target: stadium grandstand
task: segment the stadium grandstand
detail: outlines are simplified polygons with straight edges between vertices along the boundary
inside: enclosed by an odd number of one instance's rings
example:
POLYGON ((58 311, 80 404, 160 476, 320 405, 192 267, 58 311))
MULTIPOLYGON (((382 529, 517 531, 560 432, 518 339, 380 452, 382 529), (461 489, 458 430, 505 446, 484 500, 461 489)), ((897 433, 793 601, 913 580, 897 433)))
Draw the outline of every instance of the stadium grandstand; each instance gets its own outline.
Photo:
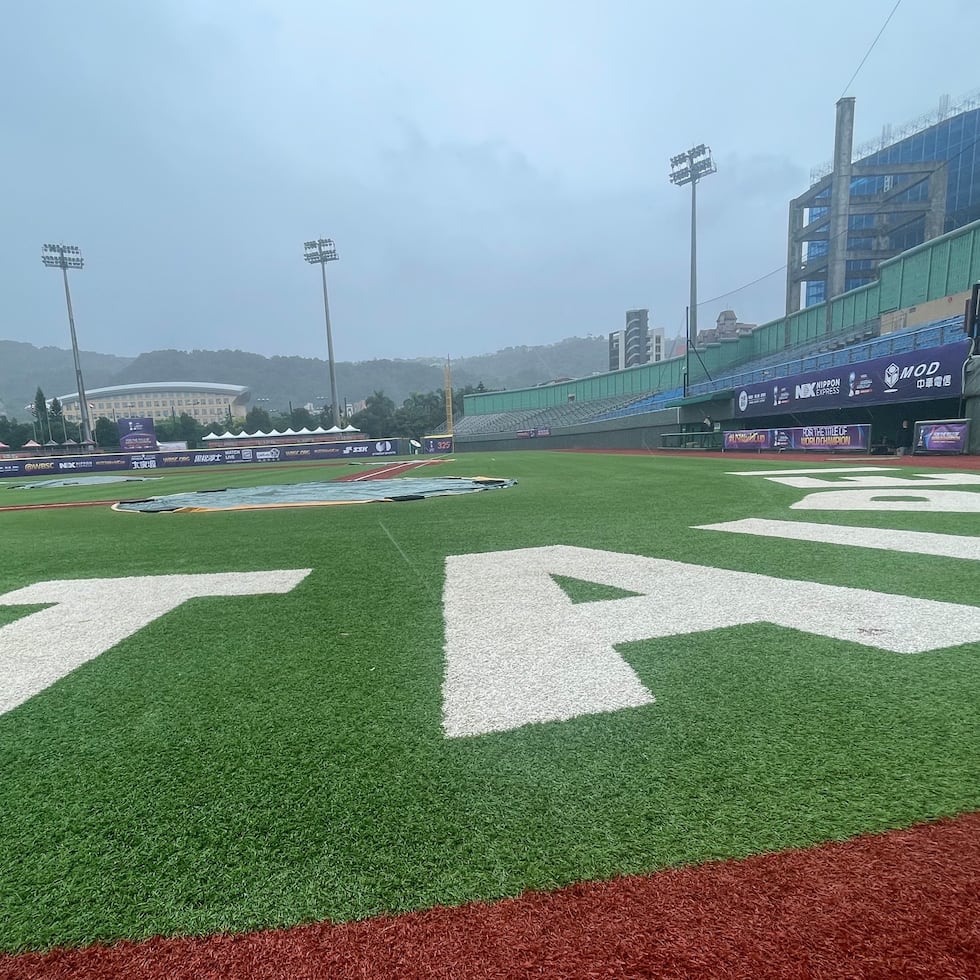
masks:
MULTIPOLYGON (((527 448, 527 437, 548 437, 538 448, 638 448, 659 446, 662 433, 696 430, 706 413, 725 430, 744 427, 737 413, 737 389, 815 371, 858 368, 863 363, 917 351, 935 351, 965 341, 965 311, 974 284, 980 279, 980 224, 979 220, 882 262, 878 280, 837 296, 829 304, 820 303, 759 326, 748 335, 698 347, 688 355, 546 387, 465 395, 463 416, 455 426, 456 450, 527 448)), ((861 402, 859 408, 834 409, 834 418, 843 422, 846 411, 861 412, 860 420, 880 429, 879 438, 896 426, 896 413, 932 418, 980 414, 980 397, 960 398, 959 377, 953 393, 937 387, 919 392, 914 406, 861 402)), ((799 424, 824 424, 828 418, 800 416, 799 424)), ((972 427, 980 438, 980 423, 972 427)))
MULTIPOLYGON (((244 419, 251 394, 249 387, 212 382, 171 381, 122 385, 86 390, 90 411, 95 415, 113 419, 134 416, 160 420, 186 414, 206 425, 228 419, 244 419)), ((58 395, 67 421, 77 422, 80 418, 78 393, 58 395)))

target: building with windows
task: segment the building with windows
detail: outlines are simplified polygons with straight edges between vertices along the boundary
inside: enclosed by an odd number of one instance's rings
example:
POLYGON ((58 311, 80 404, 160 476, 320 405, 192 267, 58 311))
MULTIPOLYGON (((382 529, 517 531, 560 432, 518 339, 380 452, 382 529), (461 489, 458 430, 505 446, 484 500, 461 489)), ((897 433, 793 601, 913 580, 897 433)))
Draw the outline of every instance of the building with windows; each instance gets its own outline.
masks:
MULTIPOLYGON (((90 418, 106 417, 114 420, 127 417, 146 417, 156 419, 177 417, 185 413, 205 425, 225 420, 245 418, 251 394, 250 389, 243 386, 206 382, 174 382, 131 384, 87 390, 90 418)), ((79 422, 80 416, 77 392, 58 396, 66 420, 79 422)))
POLYGON ((624 330, 611 332, 608 336, 609 348, 609 370, 613 371, 664 359, 664 333, 662 328, 649 329, 649 309, 626 310, 626 325, 624 330))
POLYGON ((947 98, 936 111, 896 131, 886 126, 880 138, 853 150, 854 98, 844 98, 837 103, 834 162, 811 173, 812 187, 790 203, 787 266, 786 310, 788 314, 877 280, 880 263, 904 251, 980 219, 980 94, 953 106, 947 98))
POLYGON ((739 321, 735 312, 729 308, 719 313, 714 327, 698 331, 696 343, 699 347, 709 343, 718 343, 724 340, 736 340, 750 335, 757 325, 739 321))

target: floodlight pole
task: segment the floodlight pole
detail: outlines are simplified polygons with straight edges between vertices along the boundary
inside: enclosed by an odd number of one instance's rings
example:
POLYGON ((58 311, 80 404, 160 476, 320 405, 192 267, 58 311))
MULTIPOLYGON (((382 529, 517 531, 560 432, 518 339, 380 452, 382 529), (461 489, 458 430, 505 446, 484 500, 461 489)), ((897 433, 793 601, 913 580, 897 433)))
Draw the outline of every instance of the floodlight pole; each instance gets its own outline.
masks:
MULTIPOLYGON (((688 316, 687 339, 687 351, 696 344, 697 330, 697 201, 696 189, 698 181, 703 177, 716 172, 716 167, 711 157, 710 148, 701 144, 672 158, 670 162, 671 170, 669 181, 678 186, 691 185, 691 245, 690 268, 690 302, 688 316)), ((686 374, 685 379, 685 390, 688 378, 686 374)))
POLYGON ((82 270, 84 261, 77 246, 68 246, 61 244, 44 244, 42 248, 42 261, 45 266, 62 269, 74 363, 82 429, 82 442, 91 445, 93 441, 93 437, 89 419, 87 397, 83 380, 67 271, 69 267, 82 270))
POLYGON ((329 307, 326 272, 326 263, 339 259, 333 239, 322 239, 306 242, 304 246, 304 259, 311 264, 319 264, 321 268, 324 309, 328 354, 329 375, 334 426, 341 429, 335 370, 335 365, 329 307))

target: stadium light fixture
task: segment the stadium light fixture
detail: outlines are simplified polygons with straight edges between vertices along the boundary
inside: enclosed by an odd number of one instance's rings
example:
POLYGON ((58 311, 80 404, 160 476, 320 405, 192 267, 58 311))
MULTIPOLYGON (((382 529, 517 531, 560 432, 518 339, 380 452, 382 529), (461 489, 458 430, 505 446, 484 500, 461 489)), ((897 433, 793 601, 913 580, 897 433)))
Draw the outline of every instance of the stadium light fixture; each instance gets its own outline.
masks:
POLYGON ((62 269, 76 378, 77 391, 81 419, 83 444, 91 445, 93 441, 92 431, 89 418, 87 398, 84 386, 68 279, 68 269, 81 270, 85 265, 78 246, 47 243, 42 245, 42 261, 45 267, 62 269))
POLYGON ((311 264, 318 264, 321 268, 324 310, 328 351, 329 375, 334 426, 340 428, 340 419, 335 372, 335 367, 326 275, 326 263, 339 259, 334 241, 328 237, 304 242, 304 259, 311 264))
MULTIPOLYGON (((700 144, 671 158, 669 181, 677 186, 691 185, 691 247, 690 302, 687 332, 687 352, 694 345, 697 335, 697 265, 696 224, 697 204, 696 185, 703 177, 715 173, 717 169, 711 156, 710 148, 704 144, 700 144)), ((686 397, 689 375, 689 352, 687 356, 684 380, 684 394, 686 397)))

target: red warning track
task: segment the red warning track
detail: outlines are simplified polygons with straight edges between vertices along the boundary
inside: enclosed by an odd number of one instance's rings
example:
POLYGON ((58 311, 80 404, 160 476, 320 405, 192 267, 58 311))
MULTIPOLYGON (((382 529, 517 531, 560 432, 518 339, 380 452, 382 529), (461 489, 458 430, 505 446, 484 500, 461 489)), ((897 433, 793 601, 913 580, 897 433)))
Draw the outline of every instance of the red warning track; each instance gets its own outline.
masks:
POLYGON ((473 904, 340 925, 319 924, 233 936, 168 939, 0 958, 0 979, 125 977, 129 980, 214 980, 338 978, 552 978, 663 977, 732 978, 970 978, 980 976, 980 813, 824 846, 596 883, 581 883, 553 893, 533 893, 492 904, 473 904))

